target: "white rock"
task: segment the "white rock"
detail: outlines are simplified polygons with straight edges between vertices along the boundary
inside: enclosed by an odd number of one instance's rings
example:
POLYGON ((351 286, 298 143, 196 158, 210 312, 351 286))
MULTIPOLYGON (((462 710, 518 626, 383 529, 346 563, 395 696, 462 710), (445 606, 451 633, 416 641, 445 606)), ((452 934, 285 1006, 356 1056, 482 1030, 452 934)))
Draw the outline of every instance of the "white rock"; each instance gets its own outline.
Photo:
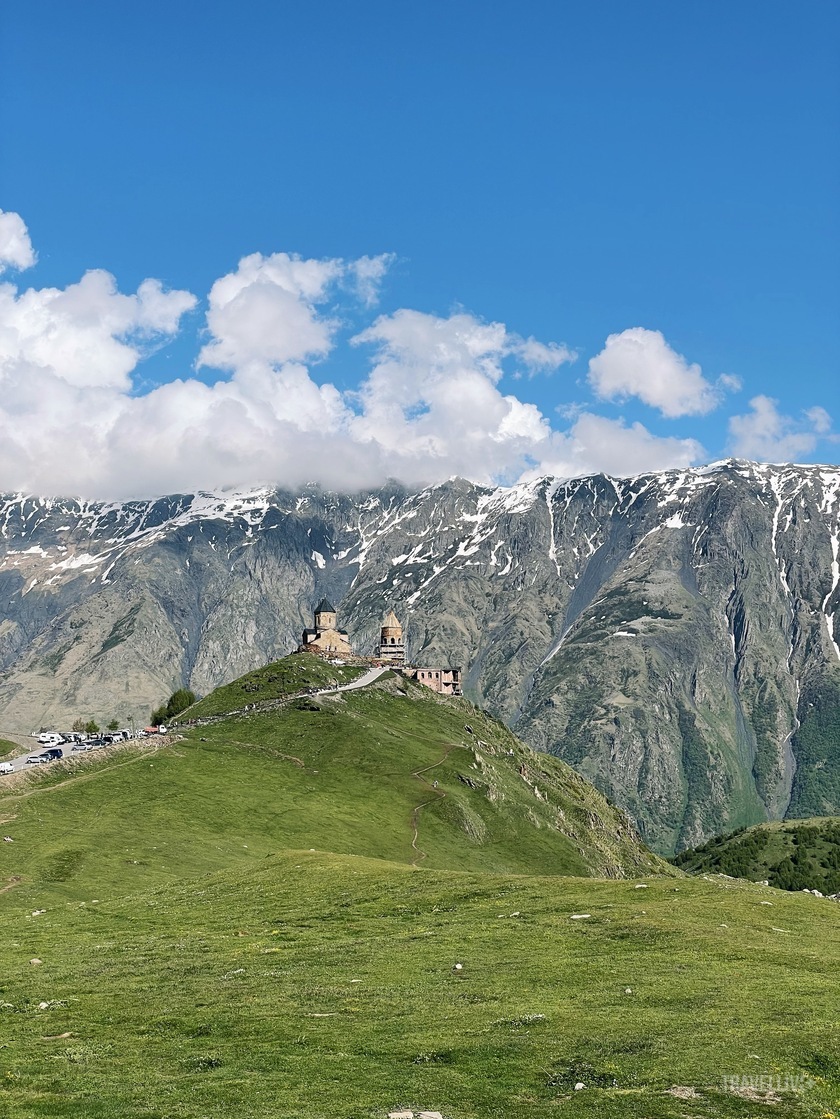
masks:
POLYGON ((454 971, 459 971, 463 970, 463 964, 461 963, 456 963, 453 968, 454 971))
POLYGON ((569 918, 575 920, 580 919, 586 919, 592 916, 589 914, 572 914, 569 918))
POLYGON ((442 1114, 438 1111, 422 1111, 418 1113, 418 1119, 443 1119, 442 1114))
POLYGON ((648 888, 648 884, 638 884, 633 888, 637 889, 641 889, 648 888))
POLYGON ((575 1092, 576 1091, 581 1090, 585 1088, 585 1084, 582 1082, 577 1082, 574 1087, 575 1092))
POLYGON ((388 1112, 388 1119, 413 1119, 413 1111, 409 1110, 400 1110, 396 1111, 388 1112))
POLYGON ((634 992, 632 992, 632 988, 628 987, 626 987, 624 992, 626 995, 630 995, 634 992))

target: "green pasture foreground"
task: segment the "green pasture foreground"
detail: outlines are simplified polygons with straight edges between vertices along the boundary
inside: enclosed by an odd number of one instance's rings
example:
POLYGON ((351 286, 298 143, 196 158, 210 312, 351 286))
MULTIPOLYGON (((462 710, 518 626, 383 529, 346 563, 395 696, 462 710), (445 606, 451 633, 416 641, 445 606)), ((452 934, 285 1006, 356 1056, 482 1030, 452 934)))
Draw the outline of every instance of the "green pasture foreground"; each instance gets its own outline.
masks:
POLYGON ((828 901, 720 879, 649 879, 643 890, 633 882, 434 872, 348 856, 286 851, 251 866, 115 901, 61 904, 38 915, 8 914, 1 919, 4 961, 0 998, 0 1114, 18 1119, 382 1119, 394 1108, 438 1110, 449 1119, 769 1117, 831 1117, 840 1097, 837 980, 840 951, 837 905, 828 901))

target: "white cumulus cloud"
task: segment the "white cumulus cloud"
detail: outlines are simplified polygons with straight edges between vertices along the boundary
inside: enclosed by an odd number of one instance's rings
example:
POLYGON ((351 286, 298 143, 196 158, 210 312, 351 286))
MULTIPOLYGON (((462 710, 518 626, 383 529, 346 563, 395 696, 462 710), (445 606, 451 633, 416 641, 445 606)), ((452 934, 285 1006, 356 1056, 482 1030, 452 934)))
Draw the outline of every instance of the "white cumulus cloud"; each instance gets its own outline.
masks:
POLYGON ((621 419, 616 420, 583 411, 566 432, 553 432, 537 468, 529 471, 527 477, 534 477, 547 473, 560 477, 572 477, 600 472, 618 476, 629 476, 645 472, 675 468, 684 468, 701 461, 705 454, 704 447, 695 439, 656 436, 638 422, 629 426, 621 419))
POLYGON ((561 365, 574 362, 577 358, 577 353, 564 345, 555 343, 542 343, 531 337, 527 339, 521 339, 513 336, 509 344, 510 352, 519 357, 530 377, 543 372, 550 373, 556 371, 561 365))
POLYGON ((34 265, 37 258, 31 243, 27 227, 20 215, 15 212, 0 210, 0 274, 8 269, 24 270, 34 265))
POLYGON ((383 468, 397 477, 416 482, 458 473, 483 479, 520 472, 530 454, 548 438, 549 424, 536 407, 499 391, 504 359, 521 343, 499 323, 485 323, 463 311, 444 318, 402 308, 391 316, 382 316, 352 340, 356 344, 372 344, 375 348, 373 367, 357 393, 360 409, 349 425, 354 440, 376 449, 383 468))
POLYGON ((762 394, 752 398, 749 403, 750 410, 747 414, 732 416, 729 421, 730 446, 737 456, 773 462, 790 462, 812 453, 821 438, 830 438, 831 417, 824 408, 817 406, 805 410, 800 419, 779 413, 777 400, 762 394))
POLYGON ((343 273, 342 261, 334 260, 306 260, 282 252, 266 257, 256 253, 242 259, 236 271, 222 277, 214 283, 210 291, 207 324, 213 338, 200 352, 198 364, 233 370, 255 363, 279 364, 284 362, 323 357, 331 348, 333 334, 338 324, 320 315, 316 307, 327 298, 328 289, 343 273))
POLYGON ((28 289, 20 294, 12 284, 0 284, 0 377, 7 391, 17 369, 27 365, 76 386, 129 388, 129 375, 141 359, 144 347, 176 332, 181 315, 195 307, 196 298, 187 291, 165 291, 157 280, 145 280, 134 295, 120 294, 113 276, 103 270, 88 271, 79 282, 64 288, 28 289))
POLYGON ((349 270, 357 293, 366 306, 371 307, 378 302, 381 284, 388 270, 396 258, 394 253, 386 253, 375 256, 364 256, 350 263, 349 270))
MULTIPOLYGON (((608 336, 604 349, 589 362, 589 383, 600 399, 619 400, 636 397, 671 418, 687 415, 704 414, 710 411, 720 402, 720 390, 704 377, 698 363, 689 364, 685 358, 670 347, 661 332, 638 327, 608 336)), ((725 378, 724 387, 733 387, 732 378, 725 378)))
MULTIPOLYGON (((380 316, 355 336, 346 357, 364 370, 352 391, 313 377, 312 366, 333 354, 340 341, 349 299, 357 311, 375 301, 391 256, 317 260, 279 253, 248 255, 210 287, 197 365, 222 371, 211 385, 189 373, 141 393, 134 378, 144 357, 174 336, 198 300, 188 291, 166 291, 158 280, 146 279, 133 294, 120 292, 112 274, 94 269, 66 288, 19 289, 0 283, 0 490, 110 498, 140 497, 212 487, 266 483, 295 487, 311 480, 343 491, 375 486, 392 477, 416 486, 459 474, 481 482, 512 481, 526 473, 580 474, 603 470, 617 475, 690 464, 704 453, 694 439, 661 438, 643 427, 578 409, 557 432, 537 406, 504 390, 505 374, 552 372, 576 356, 564 345, 522 337, 498 322, 486 322, 463 310, 441 317, 406 308, 380 316)), ((814 410, 808 421, 814 430, 829 421, 814 410)))

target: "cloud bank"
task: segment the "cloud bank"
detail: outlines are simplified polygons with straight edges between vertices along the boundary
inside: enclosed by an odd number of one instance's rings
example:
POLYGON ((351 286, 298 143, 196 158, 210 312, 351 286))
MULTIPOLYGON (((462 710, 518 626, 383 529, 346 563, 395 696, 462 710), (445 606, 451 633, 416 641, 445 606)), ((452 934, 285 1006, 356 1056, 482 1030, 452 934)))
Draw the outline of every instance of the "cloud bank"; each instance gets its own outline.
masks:
POLYGON ((788 462, 812 454, 821 439, 837 440, 831 433, 832 420, 828 412, 819 405, 806 409, 798 419, 778 412, 777 401, 765 395, 757 395, 749 401, 750 413, 731 417, 728 426, 732 450, 737 456, 772 462, 788 462))
MULTIPOLYGON (((580 409, 566 430, 557 430, 538 407, 503 389, 503 381, 556 374, 578 356, 563 344, 525 337, 462 310, 443 317, 405 308, 372 317, 392 256, 313 260, 285 253, 254 253, 213 284, 202 308, 192 292, 166 289, 157 279, 145 279, 132 294, 120 292, 111 273, 94 269, 66 288, 20 289, 10 282, 0 283, 0 490, 121 499, 216 487, 267 483, 295 487, 314 480, 327 487, 353 491, 395 478, 409 485, 428 484, 459 473, 479 482, 511 481, 540 473, 571 475, 600 471, 620 474, 691 465, 706 453, 695 439, 657 436, 642 425, 580 409), (201 326, 202 338, 192 371, 143 392, 137 371, 145 358, 177 336, 187 321, 201 326), (353 389, 340 388, 321 373, 327 360, 358 369, 353 389), (361 315, 369 324, 352 334, 348 323, 361 315)), ((723 391, 670 347, 659 332, 635 328, 609 337, 603 351, 589 362, 589 380, 598 399, 637 398, 669 417, 705 413, 723 391)), ((736 446, 802 447, 831 423, 814 409, 796 431, 774 411, 774 402, 757 396, 749 416, 733 418, 731 428, 736 446)), ((0 270, 31 268, 36 259, 25 224, 17 214, 0 212, 0 270)))

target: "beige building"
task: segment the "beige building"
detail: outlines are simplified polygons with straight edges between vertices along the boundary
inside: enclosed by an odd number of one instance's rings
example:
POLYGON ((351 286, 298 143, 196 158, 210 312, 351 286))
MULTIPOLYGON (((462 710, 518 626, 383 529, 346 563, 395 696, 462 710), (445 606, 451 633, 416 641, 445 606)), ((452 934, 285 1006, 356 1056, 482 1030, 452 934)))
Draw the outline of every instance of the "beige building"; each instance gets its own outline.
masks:
POLYGON ((323 598, 316 608, 314 615, 314 628, 304 630, 300 649, 340 655, 352 655, 353 651, 346 631, 337 628, 337 612, 327 598, 323 598))
POLYGON ((462 670, 458 668, 412 668, 405 670, 405 675, 428 687, 439 694, 459 696, 463 694, 462 687, 462 670))
POLYGON ((401 665, 405 663, 405 647, 402 627, 392 609, 384 619, 381 629, 378 653, 379 659, 391 663, 401 665))

